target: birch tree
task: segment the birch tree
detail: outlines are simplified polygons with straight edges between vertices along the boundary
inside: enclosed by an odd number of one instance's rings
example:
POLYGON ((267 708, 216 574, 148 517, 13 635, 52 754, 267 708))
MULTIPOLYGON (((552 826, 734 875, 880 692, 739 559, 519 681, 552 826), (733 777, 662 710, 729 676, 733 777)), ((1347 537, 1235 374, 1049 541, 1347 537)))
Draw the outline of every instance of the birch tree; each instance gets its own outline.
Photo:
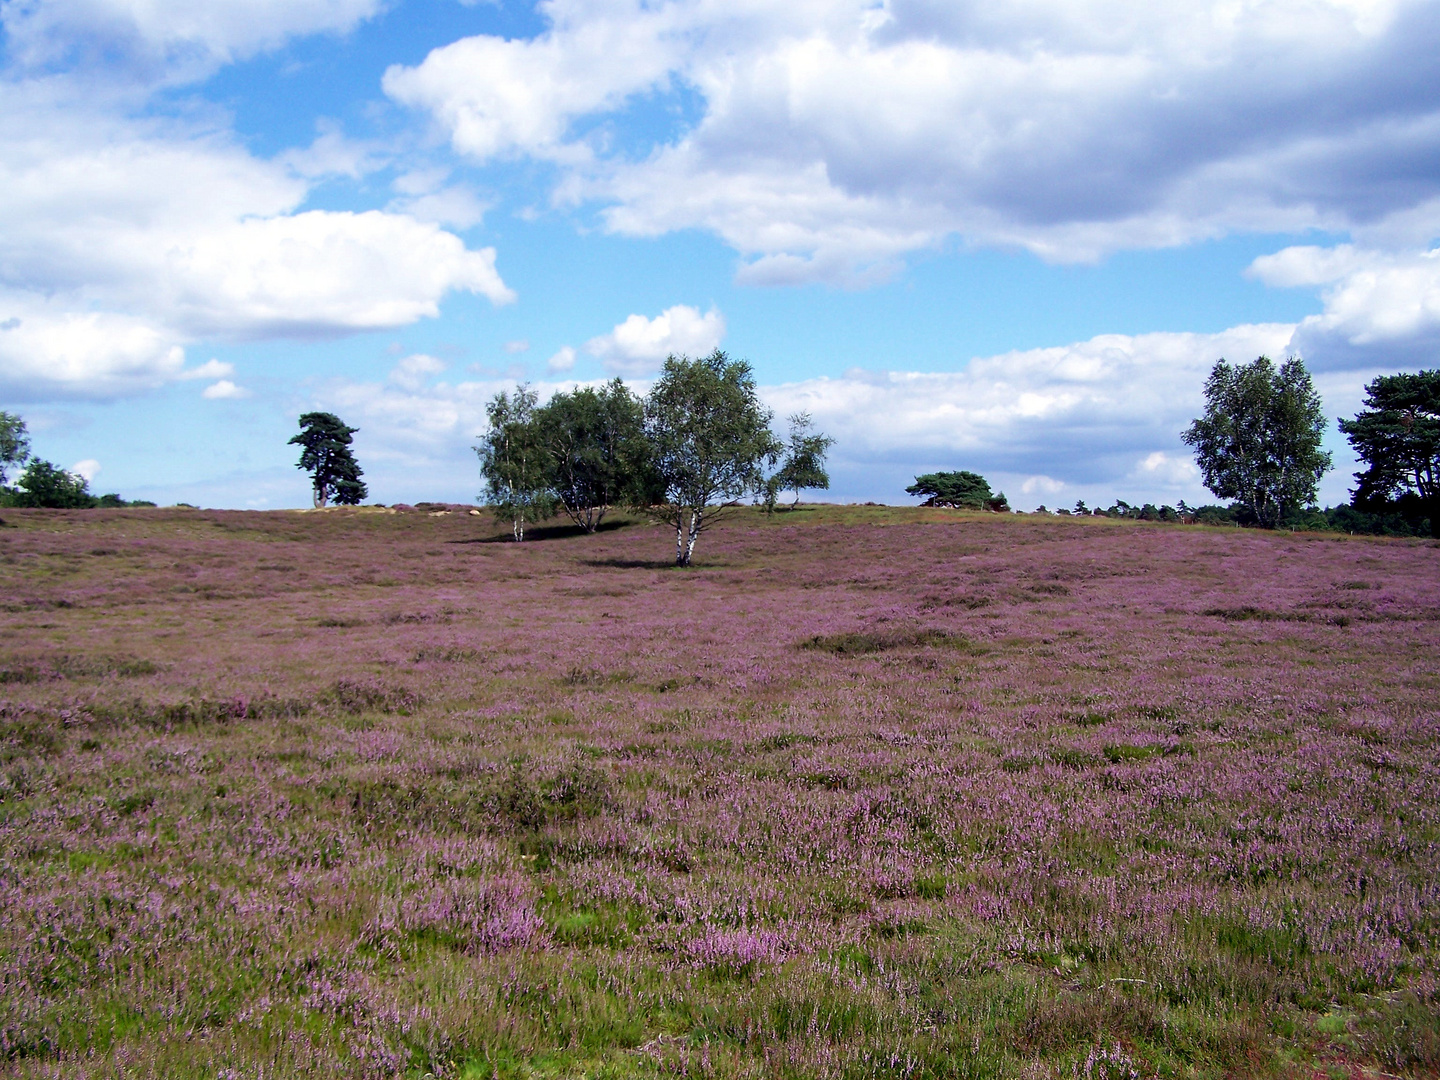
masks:
POLYGON ((649 503, 649 448, 645 437, 643 403, 617 378, 601 388, 582 387, 570 392, 557 392, 535 415, 539 438, 550 457, 550 489, 569 518, 587 532, 594 533, 609 510, 615 505, 649 503))
POLYGON ((1302 361, 1292 356, 1277 369, 1269 358, 1262 356, 1249 364, 1233 365, 1218 360, 1205 385, 1206 411, 1181 437, 1193 448, 1205 484, 1217 497, 1237 499, 1260 526, 1275 528, 1287 511, 1304 507, 1315 500, 1319 480, 1331 466, 1331 455, 1320 448, 1325 424, 1321 403, 1302 361))
POLYGON ((676 529, 676 565, 690 566, 698 537, 720 520, 726 507, 747 493, 764 491, 764 466, 777 460, 783 448, 769 428, 774 414, 759 401, 751 366, 716 349, 709 357, 669 356, 645 403, 645 430, 664 503, 648 509, 676 529))
POLYGON ((830 479, 825 467, 826 455, 836 439, 814 430, 814 423, 808 411, 789 416, 790 432, 783 462, 773 481, 779 490, 792 490, 795 496, 792 506, 798 505, 801 489, 829 489, 830 479))
POLYGON ((480 459, 482 476, 487 483, 481 497, 495 510, 498 519, 511 521, 513 540, 524 541, 525 524, 552 517, 555 503, 550 487, 551 458, 543 443, 535 418, 537 395, 527 384, 517 388, 513 397, 502 391, 487 406, 488 429, 475 449, 480 459))
POLYGON ((28 459, 30 446, 26 422, 19 415, 0 410, 0 489, 7 483, 9 470, 24 465, 28 459))

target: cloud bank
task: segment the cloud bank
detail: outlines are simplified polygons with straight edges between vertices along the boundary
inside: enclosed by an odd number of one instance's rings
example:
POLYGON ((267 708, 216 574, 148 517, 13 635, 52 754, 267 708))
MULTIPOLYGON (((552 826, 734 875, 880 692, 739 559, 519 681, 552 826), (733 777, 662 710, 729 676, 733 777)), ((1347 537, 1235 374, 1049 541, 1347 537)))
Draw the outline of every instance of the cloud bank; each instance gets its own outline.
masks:
POLYGON ((431 115, 461 154, 479 163, 532 157, 561 167, 558 201, 600 203, 610 230, 643 237, 695 226, 713 231, 743 255, 742 281, 865 281, 909 253, 957 235, 970 242, 1022 246, 1054 261, 1085 261, 1125 248, 1170 246, 1238 231, 1346 230, 1391 245, 1427 244, 1440 227, 1440 83, 1432 77, 1440 42, 1440 8, 1423 0, 1269 0, 1145 6, 1111 0, 1024 0, 1000 5, 972 0, 808 0, 782 5, 712 0, 551 0, 541 5, 550 27, 533 40, 474 36, 435 50, 419 65, 389 68, 383 86, 392 99, 431 115), (652 132, 646 149, 608 138, 635 110, 653 102, 694 103, 687 121, 652 132))
POLYGON ((115 397, 146 392, 184 373, 184 348, 191 342, 330 337, 404 325, 437 315, 445 295, 462 290, 504 305, 515 298, 498 273, 494 248, 472 249, 438 222, 478 213, 456 190, 419 185, 395 209, 358 212, 304 208, 317 183, 372 166, 333 131, 322 133, 310 151, 265 160, 249 152, 226 128, 198 119, 165 119, 146 115, 155 85, 136 86, 87 53, 88 43, 106 43, 106 56, 144 53, 160 65, 193 53, 220 62, 267 47, 294 33, 346 29, 377 8, 370 0, 301 0, 297 3, 149 3, 97 0, 72 4, 37 0, 0 5, 11 58, 0 86, 0 324, 0 390, 14 401, 115 397), (25 64, 43 60, 62 67, 31 72, 25 64))
POLYGON ((1270 285, 1285 287, 1324 285, 1324 312, 1301 321, 1288 349, 1306 357, 1313 369, 1332 371, 1373 365, 1403 367, 1433 365, 1440 346, 1440 249, 1392 252, 1342 245, 1331 248, 1308 246, 1291 247, 1254 261, 1249 273, 1270 285))

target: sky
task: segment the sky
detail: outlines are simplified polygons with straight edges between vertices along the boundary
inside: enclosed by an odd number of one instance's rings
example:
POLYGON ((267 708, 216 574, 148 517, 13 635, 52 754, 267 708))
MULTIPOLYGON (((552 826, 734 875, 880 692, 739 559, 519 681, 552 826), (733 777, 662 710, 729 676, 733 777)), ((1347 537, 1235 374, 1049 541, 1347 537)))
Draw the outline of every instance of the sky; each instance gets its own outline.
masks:
POLYGON ((1325 403, 1336 467, 1320 484, 1321 503, 1345 502, 1356 465, 1333 420, 1356 413, 1375 375, 1437 367, 1440 314, 1440 4, 1432 0, 789 0, 0 0, 0 407, 26 418, 35 453, 126 497, 246 510, 308 506, 310 489, 289 440, 303 411, 330 410, 358 429, 354 445, 375 502, 475 501, 481 485, 473 447, 493 395, 527 381, 541 394, 618 375, 642 393, 668 354, 726 353, 749 361, 782 436, 787 416, 804 410, 833 438, 829 499, 904 504, 914 475, 943 468, 979 470, 1018 507, 1211 500, 1179 435, 1203 407, 1202 383, 1215 361, 1302 356, 1325 403))

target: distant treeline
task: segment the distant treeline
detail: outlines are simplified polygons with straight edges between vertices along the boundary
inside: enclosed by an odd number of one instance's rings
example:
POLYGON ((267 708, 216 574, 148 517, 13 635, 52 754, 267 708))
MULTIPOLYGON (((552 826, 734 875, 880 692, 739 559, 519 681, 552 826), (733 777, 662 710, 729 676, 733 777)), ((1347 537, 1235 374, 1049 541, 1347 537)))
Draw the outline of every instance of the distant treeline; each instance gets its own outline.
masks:
MULTIPOLYGON (((1278 528, 1299 531, 1330 531, 1369 535, 1400 536, 1430 536, 1430 519, 1419 515, 1422 509, 1416 501, 1397 500, 1390 509, 1374 513, 1347 503, 1322 509, 1314 507, 1290 511, 1278 521, 1278 528)), ((1256 527, 1261 524, 1244 504, 1189 506, 1182 500, 1177 506, 1146 504, 1136 506, 1117 499, 1107 508, 1090 508, 1081 500, 1073 508, 1050 511, 1042 505, 1035 512, 1077 516, 1096 516, 1160 522, 1222 526, 1256 527)))

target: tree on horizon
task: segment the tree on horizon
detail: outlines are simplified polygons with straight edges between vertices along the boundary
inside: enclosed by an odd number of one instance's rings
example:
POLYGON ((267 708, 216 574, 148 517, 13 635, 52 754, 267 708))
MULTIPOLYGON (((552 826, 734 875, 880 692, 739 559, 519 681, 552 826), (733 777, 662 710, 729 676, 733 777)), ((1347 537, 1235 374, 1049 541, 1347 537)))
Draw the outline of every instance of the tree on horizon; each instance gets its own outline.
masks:
POLYGON ((1338 426, 1367 468, 1355 475, 1358 485, 1351 497, 1358 508, 1381 512, 1398 508, 1404 513, 1408 503, 1429 520, 1431 536, 1440 537, 1440 369, 1378 377, 1366 386, 1365 408, 1351 420, 1340 420, 1338 426))
POLYGON ((676 528, 676 565, 690 566, 698 537, 722 518, 725 505, 748 493, 765 491, 764 465, 777 461, 783 448, 770 429, 773 413, 760 402, 751 365, 717 349, 708 357, 669 356, 645 403, 645 432, 653 453, 654 466, 664 502, 656 507, 641 507, 676 528))
POLYGON ((1321 402, 1302 360, 1291 356, 1278 368, 1263 354, 1250 364, 1231 365, 1222 358, 1215 365, 1205 385, 1206 411, 1182 434, 1182 440, 1192 447, 1206 487, 1218 497, 1238 500, 1257 524, 1273 529, 1288 512, 1314 503, 1320 478, 1331 468, 1332 455, 1320 448, 1326 423, 1321 402))
POLYGON ((302 446, 302 453, 297 468, 311 473, 314 507, 324 508, 332 497, 339 505, 357 505, 368 496, 368 488, 361 479, 363 472, 350 450, 353 434, 360 429, 348 426, 332 413, 316 411, 303 414, 299 419, 300 433, 290 439, 289 444, 302 446))

